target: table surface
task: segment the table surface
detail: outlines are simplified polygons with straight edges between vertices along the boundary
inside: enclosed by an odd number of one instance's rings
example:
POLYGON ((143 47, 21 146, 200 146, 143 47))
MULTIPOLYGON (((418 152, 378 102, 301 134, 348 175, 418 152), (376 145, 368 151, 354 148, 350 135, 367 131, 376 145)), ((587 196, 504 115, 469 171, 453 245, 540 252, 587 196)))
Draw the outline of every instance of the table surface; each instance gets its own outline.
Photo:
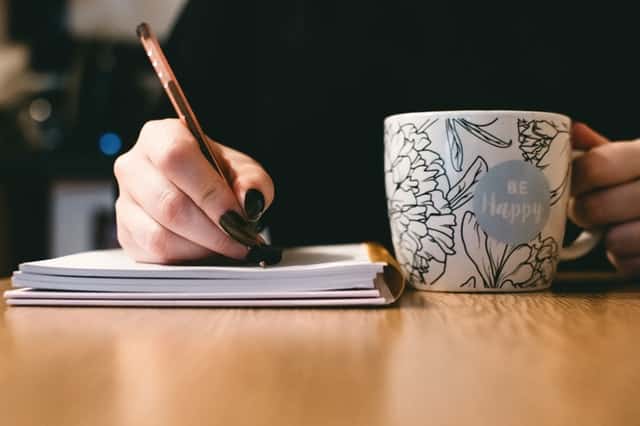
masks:
MULTIPOLYGON (((640 285, 601 281, 573 276, 569 282, 546 292, 522 294, 451 294, 408 291, 396 306, 380 309, 221 309, 5 308, 0 322, 0 415, 6 425, 203 425, 425 425, 637 425, 640 421, 640 285)), ((2 289, 10 285, 4 279, 2 289)))

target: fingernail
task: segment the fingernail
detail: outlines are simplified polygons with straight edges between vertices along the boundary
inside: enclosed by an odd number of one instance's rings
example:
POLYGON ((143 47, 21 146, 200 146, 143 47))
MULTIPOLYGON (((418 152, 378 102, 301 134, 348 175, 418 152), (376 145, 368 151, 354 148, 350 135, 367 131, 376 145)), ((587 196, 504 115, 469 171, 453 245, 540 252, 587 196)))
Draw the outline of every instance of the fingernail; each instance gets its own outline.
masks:
POLYGON ((259 221, 249 222, 249 226, 252 232, 258 234, 264 230, 264 224, 261 220, 257 220, 259 221))
POLYGON ((252 263, 257 263, 264 262, 268 265, 278 264, 282 258, 282 249, 274 246, 264 245, 266 246, 255 246, 251 248, 246 258, 246 260, 252 263))
POLYGON ((250 189, 246 192, 244 204, 244 209, 247 216, 249 220, 254 221, 258 219, 263 211, 265 207, 265 200, 263 194, 258 190, 254 189, 250 189))
POLYGON ((220 225, 233 239, 247 246, 254 246, 257 242, 257 235, 249 221, 248 223, 238 212, 231 210, 223 214, 220 218, 220 225))

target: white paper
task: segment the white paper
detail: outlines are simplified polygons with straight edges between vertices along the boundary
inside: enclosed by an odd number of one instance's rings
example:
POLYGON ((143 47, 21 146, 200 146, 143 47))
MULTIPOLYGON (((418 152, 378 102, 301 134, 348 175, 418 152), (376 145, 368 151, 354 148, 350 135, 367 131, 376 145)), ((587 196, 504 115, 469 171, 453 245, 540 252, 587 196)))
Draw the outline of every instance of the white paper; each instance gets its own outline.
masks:
POLYGON ((247 279, 252 278, 297 278, 315 276, 328 276, 337 274, 364 273, 374 274, 382 271, 384 263, 370 262, 365 244, 350 245, 320 246, 297 248, 285 250, 280 264, 263 268, 259 267, 203 266, 181 266, 138 263, 132 260, 120 249, 84 252, 52 259, 22 263, 19 271, 33 274, 73 276, 169 278, 247 279))
POLYGON ((324 277, 267 279, 252 278, 248 279, 209 279, 149 278, 103 277, 79 277, 32 274, 20 272, 14 272, 12 282, 14 287, 26 287, 38 289, 97 291, 175 292, 249 292, 310 291, 352 289, 370 289, 374 287, 375 274, 368 276, 355 274, 324 277))
POLYGON ((354 298, 332 299, 277 299, 259 300, 255 299, 235 300, 108 300, 46 299, 33 299, 11 298, 6 301, 7 305, 16 306, 72 306, 77 307, 81 306, 108 307, 301 307, 356 306, 381 306, 387 303, 383 297, 377 298, 354 298))
POLYGON ((233 292, 209 293, 197 292, 171 293, 127 292, 99 292, 57 291, 39 290, 27 288, 23 288, 5 291, 4 296, 7 299, 65 299, 128 300, 200 300, 265 299, 310 299, 315 298, 319 299, 338 298, 380 298, 380 293, 378 289, 360 290, 321 291, 273 292, 255 292, 251 293, 233 292))

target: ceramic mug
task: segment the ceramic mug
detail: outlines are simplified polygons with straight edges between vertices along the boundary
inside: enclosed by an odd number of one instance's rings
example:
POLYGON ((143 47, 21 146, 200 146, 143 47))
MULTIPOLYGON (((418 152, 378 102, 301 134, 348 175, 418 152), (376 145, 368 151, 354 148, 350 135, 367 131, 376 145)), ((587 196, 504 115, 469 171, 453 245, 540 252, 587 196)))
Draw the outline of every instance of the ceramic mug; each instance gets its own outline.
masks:
POLYGON ((587 229, 570 247, 562 247, 565 229, 570 191, 572 152, 570 139, 571 121, 569 117, 557 113, 525 111, 447 111, 407 113, 389 116, 384 120, 385 162, 385 181, 389 219, 396 256, 413 287, 421 290, 479 292, 526 291, 548 288, 552 282, 559 260, 574 259, 588 253, 597 243, 602 233, 587 229))

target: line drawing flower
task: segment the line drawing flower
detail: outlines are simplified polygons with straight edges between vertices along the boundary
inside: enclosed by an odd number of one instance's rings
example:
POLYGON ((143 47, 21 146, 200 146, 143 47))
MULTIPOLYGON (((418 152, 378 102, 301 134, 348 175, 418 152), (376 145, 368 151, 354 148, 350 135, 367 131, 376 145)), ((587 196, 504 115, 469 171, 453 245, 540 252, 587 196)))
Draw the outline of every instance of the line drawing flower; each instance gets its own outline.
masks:
POLYGON ((445 126, 451 159, 452 165, 457 172, 462 172, 463 154, 462 140, 459 133, 458 127, 461 127, 477 139, 498 148, 506 148, 512 145, 512 140, 505 141, 485 129, 496 122, 498 118, 484 124, 475 123, 463 118, 452 118, 446 120, 445 126))
POLYGON ((447 257, 456 253, 454 246, 454 232, 456 225, 456 217, 454 211, 464 205, 472 198, 473 189, 480 178, 487 170, 487 164, 482 158, 478 157, 458 182, 452 186, 445 172, 445 163, 439 154, 432 149, 427 129, 438 120, 425 122, 420 128, 411 123, 400 125, 392 123, 385 128, 385 139, 388 144, 385 160, 385 175, 388 203, 388 210, 397 257, 412 281, 433 284, 445 273, 447 257))
MULTIPOLYGON (((481 285, 485 288, 497 288, 501 289, 506 286, 517 289, 535 288, 551 281, 558 256, 558 244, 552 237, 542 238, 540 232, 530 244, 524 243, 517 245, 511 245, 491 238, 482 229, 477 221, 474 213, 467 211, 463 217, 461 228, 463 245, 465 252, 479 274, 481 285)), ((479 284, 473 275, 459 287, 475 288, 479 284)))
POLYGON ((543 239, 539 233, 537 239, 531 243, 532 251, 532 257, 530 261, 534 268, 534 276, 532 280, 532 287, 536 287, 538 283, 547 283, 551 281, 555 273, 555 269, 558 263, 559 251, 558 243, 551 237, 543 239))
POLYGON ((561 198, 568 186, 570 171, 570 167, 563 173, 559 173, 553 169, 559 167, 565 167, 564 162, 557 160, 568 156, 571 148, 569 144, 560 142, 562 138, 568 137, 569 129, 563 124, 559 125, 549 120, 532 120, 518 119, 518 132, 519 146, 524 160, 531 163, 543 171, 550 170, 547 174, 551 190, 551 205, 555 205, 561 198))

